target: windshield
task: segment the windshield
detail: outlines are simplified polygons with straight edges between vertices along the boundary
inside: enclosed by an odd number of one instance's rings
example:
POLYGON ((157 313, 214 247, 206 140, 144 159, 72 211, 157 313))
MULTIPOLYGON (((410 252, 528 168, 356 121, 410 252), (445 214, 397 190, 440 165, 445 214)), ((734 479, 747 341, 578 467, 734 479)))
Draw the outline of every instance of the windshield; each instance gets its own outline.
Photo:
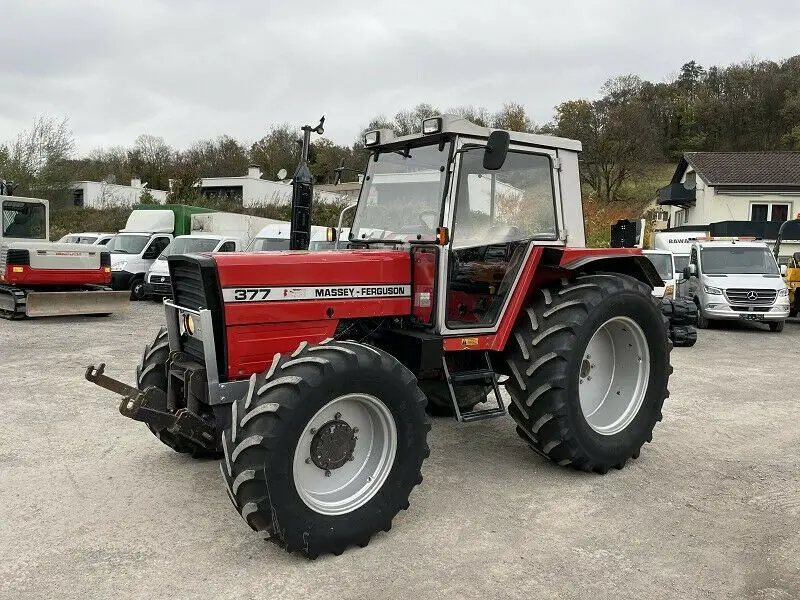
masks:
POLYGON ((675 269, 677 273, 682 273, 686 266, 688 266, 690 262, 690 255, 674 255, 675 269))
POLYGON ((463 153, 462 157, 457 190, 456 213, 453 235, 453 248, 464 248, 532 239, 556 239, 555 207, 552 174, 553 168, 548 155, 511 150, 500 170, 488 171, 483 168, 484 148, 473 148, 463 153))
POLYGON ((187 237, 185 238, 175 238, 162 252, 157 259, 164 260, 171 255, 195 253, 212 252, 218 244, 220 240, 205 238, 198 238, 187 237))
POLYGON ((124 235, 120 234, 113 237, 106 246, 111 253, 134 254, 140 254, 149 240, 150 235, 124 235))
POLYGON ((418 235, 433 238, 440 223, 447 163, 449 158, 451 143, 445 143, 441 150, 439 144, 426 146, 413 147, 403 151, 385 151, 370 157, 349 239, 405 239, 418 235))
POLYGON ((701 253, 701 262, 702 272, 707 275, 758 274, 779 275, 777 264, 773 256, 766 248, 742 247, 725 247, 723 248, 702 248, 701 253))
POLYGON ((36 239, 45 239, 47 226, 46 221, 46 212, 44 204, 38 203, 11 201, 2 201, 2 237, 9 238, 36 239))
POLYGON ((290 240, 287 238, 255 238, 248 249, 250 251, 265 251, 290 250, 290 240))
POLYGON ((98 239, 96 236, 74 235, 66 235, 57 242, 62 243, 70 243, 87 244, 91 245, 98 239))
POLYGON ((647 253, 645 255, 655 267, 661 279, 665 281, 673 279, 672 260, 672 256, 669 254, 657 254, 647 253))

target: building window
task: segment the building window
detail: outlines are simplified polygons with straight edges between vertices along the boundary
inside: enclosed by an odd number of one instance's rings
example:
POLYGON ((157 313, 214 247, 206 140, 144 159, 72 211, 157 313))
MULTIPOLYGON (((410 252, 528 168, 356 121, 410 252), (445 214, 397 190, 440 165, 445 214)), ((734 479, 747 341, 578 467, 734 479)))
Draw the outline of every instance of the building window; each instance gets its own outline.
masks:
POLYGON ((678 227, 684 225, 687 220, 687 210, 679 210, 674 213, 674 226, 678 227))
POLYGON ((790 204, 786 203, 751 203, 750 220, 762 222, 770 221, 777 222, 782 222, 788 219, 790 204))
POLYGON ((80 188, 73 190, 72 194, 73 198, 73 205, 76 207, 84 207, 84 189, 80 188))

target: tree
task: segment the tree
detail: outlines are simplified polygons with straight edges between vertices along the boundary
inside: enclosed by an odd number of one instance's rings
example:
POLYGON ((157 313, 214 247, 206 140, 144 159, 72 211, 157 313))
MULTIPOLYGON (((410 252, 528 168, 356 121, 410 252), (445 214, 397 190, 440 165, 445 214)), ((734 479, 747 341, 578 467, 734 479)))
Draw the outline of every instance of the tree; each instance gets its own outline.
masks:
POLYGON ((148 183, 151 189, 168 189, 169 181, 169 171, 173 161, 173 150, 165 141, 163 137, 143 134, 136 139, 133 149, 129 151, 129 162, 134 174, 138 175, 143 181, 148 183))
POLYGON ((535 132, 537 129, 533 121, 527 116, 524 105, 514 102, 504 104, 502 109, 495 114, 492 119, 492 126, 496 128, 505 129, 512 131, 527 132, 535 132))
POLYGON ((54 117, 40 116, 35 118, 31 128, 20 132, 13 140, 0 149, 0 177, 15 182, 16 194, 25 194, 55 197, 63 190, 70 178, 71 172, 68 168, 68 161, 74 149, 74 139, 66 118, 60 119, 54 117))
POLYGON ((460 116, 480 126, 488 127, 492 121, 492 118, 488 110, 484 107, 478 107, 469 105, 451 108, 447 110, 448 113, 460 116))
POLYGON ((422 128, 422 120, 439 115, 440 111, 431 105, 426 103, 420 103, 415 108, 398 112, 395 116, 393 125, 393 129, 396 135, 401 136, 407 135, 414 133, 421 132, 422 128))
POLYGON ((299 130, 291 127, 287 122, 279 125, 272 126, 266 136, 252 145, 250 151, 250 162, 260 166, 269 179, 275 178, 280 169, 286 169, 290 176, 294 171, 298 163, 301 147, 298 142, 301 138, 299 130))

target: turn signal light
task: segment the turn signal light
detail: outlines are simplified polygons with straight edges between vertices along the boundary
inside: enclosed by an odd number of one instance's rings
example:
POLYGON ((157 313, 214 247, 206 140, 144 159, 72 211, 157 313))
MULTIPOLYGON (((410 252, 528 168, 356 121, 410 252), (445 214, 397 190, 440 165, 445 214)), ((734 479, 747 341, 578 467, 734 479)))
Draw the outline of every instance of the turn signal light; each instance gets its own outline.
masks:
POLYGON ((449 235, 447 227, 438 227, 436 231, 436 237, 438 245, 443 246, 447 245, 449 241, 449 235))
POLYGON ((12 272, 15 273, 22 273, 24 270, 25 269, 21 266, 13 266, 12 268, 12 272))

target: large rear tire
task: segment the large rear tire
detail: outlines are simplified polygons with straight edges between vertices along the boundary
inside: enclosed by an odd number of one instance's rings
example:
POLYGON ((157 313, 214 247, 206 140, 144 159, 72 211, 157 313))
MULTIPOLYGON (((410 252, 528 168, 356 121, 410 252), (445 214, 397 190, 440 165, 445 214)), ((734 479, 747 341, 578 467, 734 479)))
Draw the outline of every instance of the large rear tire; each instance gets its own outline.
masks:
POLYGON ((649 288, 632 277, 615 274, 599 274, 579 277, 573 281, 541 290, 517 323, 505 356, 511 374, 506 385, 512 401, 508 411, 518 425, 518 432, 536 452, 559 464, 581 470, 605 473, 612 467, 622 468, 628 459, 638 457, 643 444, 651 441, 653 428, 662 417, 661 409, 668 392, 670 342, 667 336, 667 320, 662 316, 659 303, 651 298, 649 288))
MULTIPOLYGON (((139 365, 136 370, 138 389, 143 390, 150 386, 154 386, 167 393, 167 382, 166 363, 169 357, 169 347, 168 336, 166 327, 162 327, 151 344, 146 346, 139 365)), ((207 458, 221 458, 221 452, 211 451, 185 438, 177 436, 166 430, 157 430, 148 424, 148 429, 163 443, 177 452, 188 454, 194 458, 200 459, 207 458)))
POLYGON ((289 552, 298 551, 311 558, 324 553, 340 554, 351 544, 366 546, 374 532, 390 530, 393 517, 402 509, 408 509, 411 490, 422 481, 421 464, 429 454, 426 438, 430 425, 425 413, 426 398, 417 385, 414 375, 393 357, 373 347, 353 342, 330 341, 317 345, 302 344, 290 355, 276 357, 268 372, 254 380, 249 394, 232 405, 231 428, 223 432, 224 459, 220 466, 231 501, 252 529, 266 532, 269 538, 289 552))

